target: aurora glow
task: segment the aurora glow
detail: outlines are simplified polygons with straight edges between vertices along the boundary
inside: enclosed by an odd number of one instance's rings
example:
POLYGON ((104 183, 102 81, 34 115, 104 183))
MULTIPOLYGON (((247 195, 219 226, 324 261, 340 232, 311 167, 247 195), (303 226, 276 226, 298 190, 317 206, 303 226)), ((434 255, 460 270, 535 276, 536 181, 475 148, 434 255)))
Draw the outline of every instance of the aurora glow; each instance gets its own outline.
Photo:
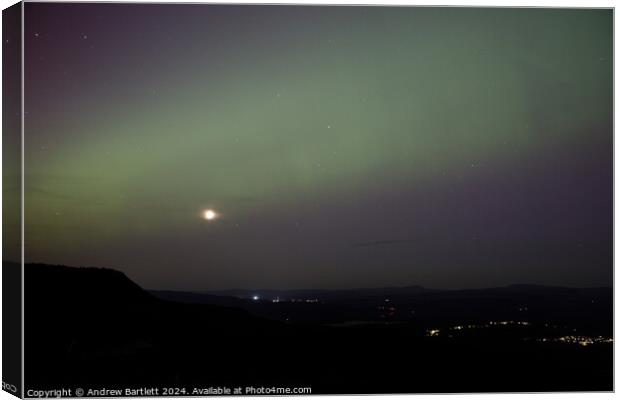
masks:
POLYGON ((171 5, 26 3, 26 261, 119 268, 144 287, 166 289, 348 287, 417 284, 432 287, 478 287, 518 283, 582 286, 612 284, 612 10, 171 5), (218 210, 218 220, 208 223, 200 215, 207 209, 218 210))

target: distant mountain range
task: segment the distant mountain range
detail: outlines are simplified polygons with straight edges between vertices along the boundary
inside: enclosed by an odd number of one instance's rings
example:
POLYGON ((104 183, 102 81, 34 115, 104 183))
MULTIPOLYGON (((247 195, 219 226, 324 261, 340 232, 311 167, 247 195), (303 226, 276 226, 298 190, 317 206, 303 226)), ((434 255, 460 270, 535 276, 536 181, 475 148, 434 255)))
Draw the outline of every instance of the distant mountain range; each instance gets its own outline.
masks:
POLYGON ((380 296, 428 292, 432 290, 419 286, 408 286, 406 287, 365 288, 347 289, 309 289, 287 290, 259 290, 237 289, 206 291, 200 291, 199 293, 209 294, 217 296, 228 296, 246 299, 253 299, 257 297, 260 299, 279 299, 283 300, 321 298, 323 299, 338 298, 357 298, 361 296, 380 296))
POLYGON ((373 296, 379 297, 390 296, 417 295, 423 293, 474 293, 483 291, 494 292, 509 291, 516 292, 525 291, 529 292, 534 291, 596 291, 602 289, 610 289, 605 287, 593 288, 577 288, 530 284, 514 284, 506 286, 477 289, 431 289, 416 285, 397 287, 388 287, 341 289, 305 289, 285 290, 263 289, 238 289, 193 291, 188 292, 221 297, 234 297, 242 299, 265 300, 279 299, 283 300, 319 298, 324 300, 354 298, 373 296))

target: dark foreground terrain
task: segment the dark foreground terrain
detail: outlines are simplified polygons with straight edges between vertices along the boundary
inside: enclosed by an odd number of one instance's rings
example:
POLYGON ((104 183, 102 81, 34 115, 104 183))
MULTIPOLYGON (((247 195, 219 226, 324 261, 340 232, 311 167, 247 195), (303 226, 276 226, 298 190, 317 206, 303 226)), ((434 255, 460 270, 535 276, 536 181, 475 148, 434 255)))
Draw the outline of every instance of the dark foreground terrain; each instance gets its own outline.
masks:
POLYGON ((332 292, 316 291, 265 293, 256 296, 250 292, 218 293, 147 292, 116 270, 29 264, 25 271, 25 389, 84 388, 169 387, 184 388, 189 396, 193 388, 226 387, 310 387, 313 393, 389 393, 519 391, 613 391, 612 289, 575 289, 520 286, 473 291, 433 291, 415 287, 332 292))

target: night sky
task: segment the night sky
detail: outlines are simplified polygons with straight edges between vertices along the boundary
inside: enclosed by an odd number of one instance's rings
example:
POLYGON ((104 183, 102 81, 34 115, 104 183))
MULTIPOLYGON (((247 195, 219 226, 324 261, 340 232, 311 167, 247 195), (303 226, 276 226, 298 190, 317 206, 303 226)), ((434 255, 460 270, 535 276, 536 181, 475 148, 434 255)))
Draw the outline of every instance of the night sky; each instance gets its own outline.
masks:
POLYGON ((471 288, 523 283, 575 286, 612 285, 613 71, 611 10, 251 6, 27 3, 25 21, 26 262, 119 268, 143 287, 154 289, 295 288, 340 288, 418 285, 434 288, 471 288), (216 212, 213 220, 203 218, 207 208, 216 212))

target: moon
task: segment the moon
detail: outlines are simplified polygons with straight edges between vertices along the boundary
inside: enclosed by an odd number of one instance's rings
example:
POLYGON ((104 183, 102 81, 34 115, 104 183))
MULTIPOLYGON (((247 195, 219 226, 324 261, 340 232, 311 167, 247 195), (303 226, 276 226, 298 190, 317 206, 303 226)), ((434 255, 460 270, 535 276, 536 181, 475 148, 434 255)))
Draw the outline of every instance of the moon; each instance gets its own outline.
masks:
POLYGON ((214 210, 210 209, 208 209, 203 212, 203 218, 209 221, 211 221, 217 218, 218 215, 217 214, 214 210))

